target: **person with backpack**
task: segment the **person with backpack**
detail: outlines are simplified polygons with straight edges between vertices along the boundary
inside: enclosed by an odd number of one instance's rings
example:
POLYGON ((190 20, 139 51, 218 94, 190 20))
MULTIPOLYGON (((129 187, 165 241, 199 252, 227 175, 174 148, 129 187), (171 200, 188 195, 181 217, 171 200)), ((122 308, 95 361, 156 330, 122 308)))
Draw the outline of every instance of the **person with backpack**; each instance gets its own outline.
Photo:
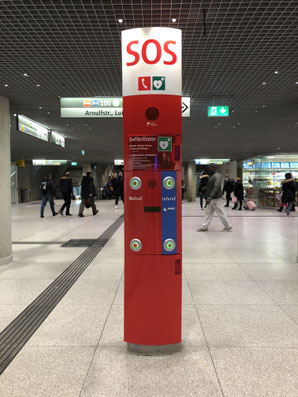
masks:
POLYGON ((200 199, 200 206, 202 211, 203 209, 203 201, 205 197, 205 209, 207 206, 206 192, 209 176, 205 171, 202 171, 201 175, 199 179, 199 183, 198 192, 200 199))
POLYGON ((231 199, 231 195, 234 189, 234 180, 233 178, 229 178, 229 176, 226 176, 224 183, 223 192, 226 192, 226 205, 223 207, 229 207, 229 204, 232 198, 231 199))
POLYGON ((58 213, 59 212, 55 212, 54 202, 55 196, 55 186, 50 173, 45 179, 42 183, 41 181, 40 189, 42 194, 42 202, 40 212, 40 217, 44 219, 44 210, 48 201, 49 201, 50 206, 53 216, 57 215, 58 213))
POLYGON ((93 215, 95 215, 99 212, 96 208, 95 201, 96 191, 93 179, 91 176, 91 172, 89 170, 83 178, 81 184, 81 203, 79 208, 79 212, 78 216, 80 217, 84 217, 83 213, 84 209, 85 205, 86 207, 87 208, 92 207, 93 215))
POLYGON ((219 218, 219 220, 223 223, 224 227, 223 231, 228 232, 232 230, 232 226, 225 214, 220 204, 220 201, 223 193, 221 183, 222 185, 222 176, 217 171, 215 164, 210 164, 208 168, 209 179, 208 180, 206 191, 207 207, 205 213, 205 217, 201 227, 196 231, 201 232, 207 232, 210 223, 215 211, 219 218))
POLYGON ((70 177, 70 173, 71 172, 67 171, 64 176, 61 177, 60 182, 60 191, 63 197, 64 202, 62 206, 59 211, 60 215, 61 215, 63 216, 63 212, 66 207, 66 216, 73 216, 70 213, 71 200, 73 192, 73 187, 72 180, 70 177))

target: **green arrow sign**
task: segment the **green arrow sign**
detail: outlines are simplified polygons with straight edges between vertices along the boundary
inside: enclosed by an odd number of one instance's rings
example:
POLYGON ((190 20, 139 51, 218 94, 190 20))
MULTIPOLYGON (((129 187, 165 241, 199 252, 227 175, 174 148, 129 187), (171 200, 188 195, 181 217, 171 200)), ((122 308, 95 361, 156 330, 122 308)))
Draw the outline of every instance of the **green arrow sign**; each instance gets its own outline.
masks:
POLYGON ((208 109, 208 117, 228 117, 229 115, 229 106, 209 106, 208 109))

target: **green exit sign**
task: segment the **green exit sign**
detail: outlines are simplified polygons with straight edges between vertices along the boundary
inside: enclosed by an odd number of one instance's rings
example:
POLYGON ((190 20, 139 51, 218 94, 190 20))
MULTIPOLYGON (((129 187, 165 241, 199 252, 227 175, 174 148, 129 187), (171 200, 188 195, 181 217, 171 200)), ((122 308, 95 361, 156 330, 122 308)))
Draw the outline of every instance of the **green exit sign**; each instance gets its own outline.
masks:
POLYGON ((208 109, 208 117, 228 117, 229 115, 229 106, 209 106, 208 109))
POLYGON ((71 166, 77 166, 77 162, 71 162, 71 166))

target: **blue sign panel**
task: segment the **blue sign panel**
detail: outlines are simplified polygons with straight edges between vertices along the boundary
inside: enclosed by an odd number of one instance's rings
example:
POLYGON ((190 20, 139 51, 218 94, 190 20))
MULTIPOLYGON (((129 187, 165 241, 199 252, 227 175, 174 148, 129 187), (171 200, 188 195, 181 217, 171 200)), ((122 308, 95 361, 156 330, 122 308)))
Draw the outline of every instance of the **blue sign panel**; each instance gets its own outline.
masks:
POLYGON ((173 254, 177 254, 177 199, 176 195, 177 191, 176 184, 176 171, 161 171, 161 198, 162 220, 162 254, 166 255, 173 254), (168 246, 164 245, 168 243, 166 242, 169 241, 168 246))
POLYGON ((291 162, 290 164, 290 168, 293 169, 298 169, 298 162, 291 162))

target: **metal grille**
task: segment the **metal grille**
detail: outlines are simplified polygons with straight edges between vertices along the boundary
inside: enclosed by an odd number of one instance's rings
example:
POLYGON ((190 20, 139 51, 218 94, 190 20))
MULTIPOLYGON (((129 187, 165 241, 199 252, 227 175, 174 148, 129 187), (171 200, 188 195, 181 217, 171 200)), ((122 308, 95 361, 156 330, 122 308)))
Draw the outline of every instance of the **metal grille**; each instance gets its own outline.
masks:
POLYGON ((277 152, 277 147, 286 152, 296 150, 298 125, 297 110, 297 0, 235 0, 143 1, 47 0, 0 0, 0 95, 10 97, 12 113, 22 113, 63 133, 68 137, 67 148, 63 149, 17 133, 12 115, 12 156, 31 158, 37 154, 50 158, 58 155, 71 159, 77 159, 83 144, 86 152, 85 159, 104 162, 122 155, 122 120, 108 119, 60 119, 59 96, 121 96, 121 30, 146 26, 170 26, 183 29, 183 94, 192 97, 190 119, 184 121, 183 157, 187 159, 205 156, 227 158, 239 158, 261 153, 277 152), (230 105, 231 114, 228 119, 207 119, 207 105, 220 105, 225 104, 230 105), (203 20, 204 10, 206 17, 206 37, 204 33, 203 20), (171 18, 177 18, 177 23, 172 23, 171 18), (123 19, 123 24, 117 23, 119 18, 123 19))
POLYGON ((101 250, 103 247, 103 240, 108 241, 120 226, 123 222, 123 216, 121 216, 88 248, 55 280, 49 285, 45 291, 41 294, 13 321, 0 333, 0 375, 6 368, 56 306, 85 270, 101 250))

